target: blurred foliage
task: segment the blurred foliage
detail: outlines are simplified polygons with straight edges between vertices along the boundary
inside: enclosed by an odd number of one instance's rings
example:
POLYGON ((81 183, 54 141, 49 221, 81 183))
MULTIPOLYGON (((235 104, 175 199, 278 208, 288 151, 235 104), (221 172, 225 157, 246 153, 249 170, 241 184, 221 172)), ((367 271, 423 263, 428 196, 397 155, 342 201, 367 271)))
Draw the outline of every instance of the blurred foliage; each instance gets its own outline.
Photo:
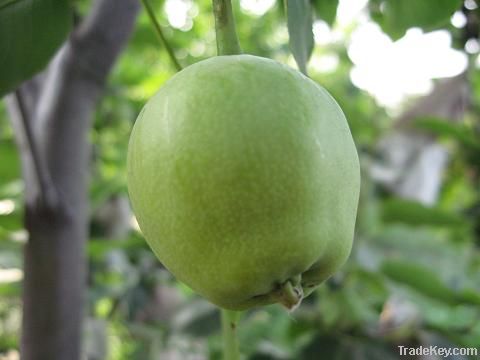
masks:
POLYGON ((328 25, 333 26, 335 21, 338 5, 338 0, 313 0, 312 3, 319 19, 325 21, 328 25))
POLYGON ((372 18, 381 26, 383 30, 393 38, 398 39, 403 36, 408 29, 412 27, 419 27, 427 31, 438 29, 449 25, 450 18, 456 10, 460 9, 462 5, 462 0, 424 0, 411 2, 392 0, 371 0, 370 7, 372 18))
MULTIPOLYGON (((457 123, 431 117, 419 118, 414 125, 415 130, 435 136, 450 149, 450 160, 438 201, 433 207, 397 197, 364 173, 354 249, 348 263, 291 314, 276 305, 249 311, 242 318, 240 332, 242 351, 248 359, 359 359, 399 359, 398 346, 480 346, 480 157, 479 126, 480 72, 475 68, 469 72, 472 105, 463 122, 457 123)), ((89 359, 220 359, 219 315, 214 307, 174 280, 158 262, 139 234, 126 200, 125 158, 130 130, 142 106, 175 71, 157 40, 146 15, 142 12, 128 47, 112 73, 104 98, 98 106, 90 136, 93 147, 91 166, 91 238, 89 242, 88 311, 85 327, 85 341, 89 359)), ((4 105, 0 103, 0 354, 18 350, 22 248, 27 236, 23 228, 22 187, 19 158, 4 105)), ((351 62, 345 49, 351 29, 342 29, 347 37, 326 45, 315 44, 308 74, 332 93, 344 110, 349 121, 364 170, 375 158, 377 140, 394 129, 394 122, 371 96, 355 87, 350 80, 351 62), (313 62, 326 56, 334 56, 339 62, 333 69, 320 71, 313 62)), ((216 50, 210 0, 188 1, 152 0, 161 24, 179 60, 184 66, 215 55, 216 50), (184 24, 180 29, 170 25, 165 9, 173 3, 183 3, 187 8, 184 24)), ((367 6, 370 18, 394 39, 401 37, 409 27, 416 26, 428 30, 443 28, 450 31, 458 48, 463 48, 461 31, 449 25, 450 14, 462 7, 461 0, 429 1, 371 0, 367 6)), ((286 14, 281 0, 261 16, 243 9, 235 2, 239 34, 244 52, 270 57, 295 66, 290 50, 286 14)), ((324 21, 334 28, 338 1, 313 0, 314 21, 324 21)), ((87 14, 91 1, 77 0, 75 4, 79 18, 87 14)))

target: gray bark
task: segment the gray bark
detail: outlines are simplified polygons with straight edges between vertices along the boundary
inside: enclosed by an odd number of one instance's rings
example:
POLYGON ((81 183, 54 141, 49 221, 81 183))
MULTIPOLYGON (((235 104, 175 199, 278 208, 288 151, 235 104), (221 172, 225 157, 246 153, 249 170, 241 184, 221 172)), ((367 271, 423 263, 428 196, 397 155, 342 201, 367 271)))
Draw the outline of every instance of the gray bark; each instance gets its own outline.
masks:
POLYGON ((420 99, 395 121, 395 130, 381 139, 378 145, 378 150, 384 157, 382 162, 375 162, 371 165, 370 172, 372 178, 386 186, 400 197, 421 202, 423 205, 431 206, 435 204, 442 184, 443 174, 448 164, 449 153, 446 146, 437 142, 435 137, 424 131, 420 131, 412 126, 414 121, 421 117, 437 117, 446 121, 460 122, 464 115, 470 103, 470 90, 465 72, 464 74, 437 83, 432 93, 420 99))
POLYGON ((128 39, 133 27, 139 5, 137 0, 96 0, 89 15, 71 35, 69 39, 56 56, 43 78, 40 92, 31 82, 22 87, 20 94, 27 111, 22 119, 17 103, 10 99, 9 108, 21 154, 25 189, 25 226, 29 233, 29 240, 25 247, 24 269, 23 314, 21 353, 23 360, 76 360, 81 358, 81 338, 86 276, 85 244, 87 239, 88 205, 87 187, 89 167, 89 146, 87 136, 96 102, 101 94, 107 75, 128 39), (33 143, 28 141, 24 131, 30 127, 33 136, 33 143))

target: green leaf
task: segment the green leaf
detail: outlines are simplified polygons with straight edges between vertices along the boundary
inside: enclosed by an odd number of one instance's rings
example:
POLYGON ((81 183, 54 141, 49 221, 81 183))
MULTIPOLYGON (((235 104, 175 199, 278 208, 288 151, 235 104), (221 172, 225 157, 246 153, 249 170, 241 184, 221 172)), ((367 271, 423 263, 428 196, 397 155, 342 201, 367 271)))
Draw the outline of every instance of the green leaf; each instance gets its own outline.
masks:
POLYGON ((338 5, 338 0, 313 0, 314 7, 317 17, 325 21, 331 27, 335 22, 338 5))
POLYGON ((452 306, 444 303, 432 301, 427 298, 422 298, 418 296, 412 296, 411 301, 415 303, 416 307, 419 309, 423 322, 430 328, 441 330, 442 332, 463 331, 475 325, 478 321, 477 311, 475 306, 465 305, 456 305, 452 306))
POLYGON ((426 31, 430 31, 449 24, 449 20, 453 13, 461 8, 462 0, 421 0, 411 1, 389 0, 374 0, 370 2, 370 9, 372 18, 381 26, 383 31, 390 35, 394 39, 398 39, 404 35, 407 29, 414 27, 419 27, 426 31))
POLYGON ((441 301, 451 304, 457 303, 457 295, 455 292, 445 285, 438 275, 428 268, 418 264, 406 261, 396 260, 391 260, 383 262, 381 269, 387 276, 396 281, 409 286, 419 292, 423 294, 441 301))
POLYGON ((477 305, 480 306, 480 290, 477 290, 469 288, 460 292, 459 297, 464 303, 477 305))
POLYGON ((23 227, 23 218, 21 213, 16 211, 12 213, 7 215, 0 215, 0 239, 1 239, 8 236, 11 232, 21 230, 23 227))
POLYGON ((20 280, 15 282, 4 283, 0 283, 0 296, 3 297, 16 297, 20 295, 21 291, 21 284, 20 280))
POLYGON ((2 141, 0 144, 1 164, 0 169, 0 177, 1 181, 0 188, 5 184, 16 179, 20 178, 20 163, 17 149, 13 141, 2 141))
POLYGON ((0 9, 15 2, 20 1, 18 0, 0 0, 0 9))
POLYGON ((208 336, 213 334, 219 330, 220 318, 220 314, 217 308, 209 303, 200 300, 196 300, 189 303, 173 317, 172 323, 172 327, 175 331, 184 333, 195 336, 208 336))
POLYGON ((427 225, 447 227, 452 226, 459 226, 466 225, 465 220, 460 216, 454 213, 438 208, 425 206, 415 201, 393 198, 383 202, 382 207, 382 220, 388 223, 404 223, 412 225, 427 225))
POLYGON ((3 0, 0 5, 0 97, 13 90, 22 82, 43 69, 58 48, 62 44, 71 28, 72 18, 69 0, 3 0))
POLYGON ((447 139, 451 139, 465 146, 480 149, 480 144, 473 129, 470 128, 463 124, 454 123, 446 119, 431 117, 424 117, 415 119, 414 126, 419 129, 425 130, 436 135, 447 139))
POLYGON ((314 41, 312 28, 313 26, 313 18, 310 0, 286 0, 286 10, 287 16, 290 47, 293 55, 301 72, 307 75, 307 64, 313 50, 314 41))
POLYGON ((306 360, 314 360, 323 359, 344 360, 348 359, 357 360, 399 360, 397 349, 379 339, 374 339, 367 337, 362 337, 357 335, 351 336, 346 336, 342 333, 322 334, 319 331, 312 339, 302 350, 301 355, 295 358, 306 360))
POLYGON ((87 251, 89 258, 98 259, 105 255, 108 251, 121 249, 128 252, 137 249, 146 247, 146 243, 142 238, 135 236, 131 236, 130 238, 121 241, 117 240, 107 239, 91 239, 87 244, 87 251))

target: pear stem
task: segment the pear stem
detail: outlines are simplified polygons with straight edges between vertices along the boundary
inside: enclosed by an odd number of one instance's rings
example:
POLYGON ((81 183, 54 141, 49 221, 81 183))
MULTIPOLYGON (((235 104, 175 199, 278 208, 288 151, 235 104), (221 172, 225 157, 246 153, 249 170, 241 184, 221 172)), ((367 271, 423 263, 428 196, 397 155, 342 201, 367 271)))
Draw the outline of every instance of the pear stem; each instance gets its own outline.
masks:
POLYGON ((304 295, 303 289, 301 283, 301 276, 297 276, 283 283, 280 288, 273 294, 277 302, 278 302, 291 311, 295 310, 300 304, 302 302, 304 295))
POLYGON ((238 321, 240 317, 241 313, 237 311, 233 311, 229 310, 221 309, 222 326, 223 346, 223 360, 240 360, 239 343, 237 335, 237 329, 238 321))
POLYGON ((232 55, 239 54, 242 52, 240 47, 235 25, 235 21, 232 7, 231 0, 212 0, 215 23, 217 47, 218 55, 232 55))

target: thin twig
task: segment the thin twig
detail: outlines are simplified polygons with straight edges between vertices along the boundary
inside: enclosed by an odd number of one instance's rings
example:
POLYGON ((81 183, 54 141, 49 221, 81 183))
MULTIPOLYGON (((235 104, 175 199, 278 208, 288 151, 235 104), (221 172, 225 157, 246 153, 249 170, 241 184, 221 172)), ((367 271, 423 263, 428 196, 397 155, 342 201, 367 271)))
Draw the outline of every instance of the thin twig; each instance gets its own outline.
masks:
POLYGON ((21 92, 18 88, 14 93, 14 97, 18 108, 21 126, 25 135, 25 141, 26 150, 30 155, 32 160, 35 179, 39 189, 39 196, 44 206, 51 207, 55 207, 57 203, 57 196, 50 174, 48 170, 41 161, 39 150, 36 143, 31 126, 31 122, 21 92))
POLYGON ((164 34, 158 21, 155 16, 153 9, 148 1, 149 0, 141 0, 146 10, 151 22, 154 27, 159 38, 161 42, 164 46, 173 64, 178 71, 182 70, 182 67, 176 57, 173 50, 167 40, 164 34))

